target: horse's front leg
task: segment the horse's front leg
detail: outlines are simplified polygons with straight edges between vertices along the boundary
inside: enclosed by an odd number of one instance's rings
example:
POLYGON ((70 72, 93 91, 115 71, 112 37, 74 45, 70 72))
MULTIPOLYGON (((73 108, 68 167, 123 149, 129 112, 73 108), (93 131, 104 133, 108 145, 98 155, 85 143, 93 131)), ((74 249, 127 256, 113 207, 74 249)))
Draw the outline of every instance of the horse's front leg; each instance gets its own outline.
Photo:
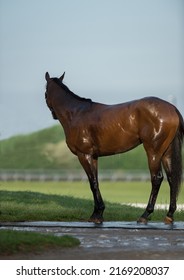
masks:
POLYGON ((98 159, 93 158, 91 155, 85 154, 80 154, 82 153, 78 154, 78 158, 86 173, 88 177, 92 193, 93 193, 94 201, 94 210, 88 222, 101 223, 103 222, 103 214, 105 207, 99 188, 98 179, 98 172, 97 167, 98 159))

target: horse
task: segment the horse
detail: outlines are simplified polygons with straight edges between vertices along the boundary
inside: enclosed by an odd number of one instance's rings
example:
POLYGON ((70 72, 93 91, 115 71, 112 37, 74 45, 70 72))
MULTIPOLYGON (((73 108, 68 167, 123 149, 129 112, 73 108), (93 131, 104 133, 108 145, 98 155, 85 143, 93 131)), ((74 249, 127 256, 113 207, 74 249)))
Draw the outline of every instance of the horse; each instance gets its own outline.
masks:
POLYGON ((182 181, 182 146, 184 134, 184 122, 182 116, 176 107, 168 102, 156 97, 146 97, 141 99, 119 104, 109 105, 94 102, 90 99, 81 97, 72 92, 63 82, 65 71, 60 78, 54 77, 52 79, 47 71, 45 75, 46 83, 46 88, 45 97, 47 105, 52 113, 54 119, 58 119, 63 127, 66 139, 66 143, 71 152, 77 156, 79 161, 87 175, 94 200, 94 210, 88 221, 98 224, 103 222, 103 214, 105 206, 102 196, 99 189, 98 176, 98 157, 107 156, 126 152, 142 144, 147 155, 149 169, 150 171, 151 191, 147 206, 142 215, 138 218, 137 222, 146 224, 151 213, 153 212, 157 197, 163 178, 163 174, 162 169, 164 168, 170 188, 170 202, 168 211, 164 220, 165 224, 172 224, 174 220, 173 216, 177 206, 177 199, 182 181))

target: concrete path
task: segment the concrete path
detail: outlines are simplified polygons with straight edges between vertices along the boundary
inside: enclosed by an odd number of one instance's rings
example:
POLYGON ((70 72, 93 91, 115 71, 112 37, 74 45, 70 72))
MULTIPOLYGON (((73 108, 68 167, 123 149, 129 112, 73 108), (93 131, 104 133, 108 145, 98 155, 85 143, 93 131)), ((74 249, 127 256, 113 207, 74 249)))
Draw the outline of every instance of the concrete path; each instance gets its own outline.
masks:
POLYGON ((2 222, 0 223, 0 227, 29 227, 46 227, 50 228, 50 227, 71 228, 99 228, 103 229, 108 228, 112 228, 133 229, 145 229, 166 230, 184 230, 184 222, 175 222, 174 224, 168 225, 163 223, 157 222, 150 222, 147 224, 140 224, 136 222, 104 222, 101 224, 97 224, 86 222, 60 222, 40 221, 35 221, 33 222, 2 222))

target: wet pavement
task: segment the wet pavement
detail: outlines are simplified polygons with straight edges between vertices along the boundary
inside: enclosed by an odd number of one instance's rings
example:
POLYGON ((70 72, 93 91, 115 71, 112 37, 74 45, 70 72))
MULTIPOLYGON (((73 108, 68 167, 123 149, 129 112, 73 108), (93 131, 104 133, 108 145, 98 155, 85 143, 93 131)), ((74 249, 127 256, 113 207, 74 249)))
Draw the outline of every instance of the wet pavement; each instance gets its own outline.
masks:
POLYGON ((102 229, 109 228, 140 229, 145 229, 166 230, 184 230, 184 222, 176 222, 172 224, 166 224, 158 222, 150 222, 147 224, 143 224, 135 222, 114 222, 116 221, 110 222, 104 222, 101 224, 97 224, 86 222, 60 222, 40 221, 31 221, 27 222, 1 222, 0 224, 0 228, 3 227, 7 228, 11 227, 22 228, 20 227, 27 228, 31 228, 35 227, 36 228, 45 227, 50 228, 54 227, 65 228, 100 228, 102 229))
POLYGON ((176 222, 172 225, 166 225, 162 223, 157 223, 151 222, 146 225, 138 224, 135 222, 105 222, 101 225, 96 225, 92 223, 80 222, 47 222, 40 221, 36 222, 0 223, 0 230, 6 229, 19 230, 38 232, 56 235, 56 236, 69 235, 77 237, 81 243, 78 248, 62 249, 46 252, 38 256, 33 254, 9 257, 12 259, 90 259, 184 259, 184 222, 176 222))

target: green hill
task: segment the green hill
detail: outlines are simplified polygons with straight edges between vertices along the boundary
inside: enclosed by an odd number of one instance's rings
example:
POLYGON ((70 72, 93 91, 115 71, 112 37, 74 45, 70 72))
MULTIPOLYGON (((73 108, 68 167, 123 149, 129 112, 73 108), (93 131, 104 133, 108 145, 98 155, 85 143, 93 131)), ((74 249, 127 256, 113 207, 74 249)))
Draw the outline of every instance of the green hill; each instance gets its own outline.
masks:
MULTIPOLYGON (((26 135, 21 135, 12 137, 8 139, 0 141, 0 169, 77 169, 81 167, 76 156, 71 153, 66 145, 64 133, 62 128, 59 124, 50 128, 44 129, 40 131, 26 135)), ((147 169, 147 159, 144 151, 142 146, 141 146, 131 151, 126 153, 108 157, 104 157, 99 159, 99 165, 100 169, 124 169, 139 170, 147 169)))

